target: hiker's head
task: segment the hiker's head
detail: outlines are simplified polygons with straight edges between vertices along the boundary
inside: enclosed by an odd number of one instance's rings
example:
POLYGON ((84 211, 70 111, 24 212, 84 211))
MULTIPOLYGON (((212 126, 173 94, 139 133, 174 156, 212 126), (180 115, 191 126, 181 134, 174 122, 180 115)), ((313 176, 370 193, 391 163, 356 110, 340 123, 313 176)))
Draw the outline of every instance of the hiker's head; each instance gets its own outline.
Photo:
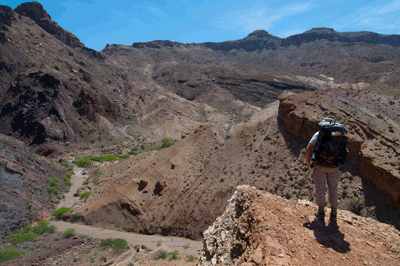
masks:
POLYGON ((334 123, 334 119, 330 118, 324 118, 322 122, 333 123, 334 123))

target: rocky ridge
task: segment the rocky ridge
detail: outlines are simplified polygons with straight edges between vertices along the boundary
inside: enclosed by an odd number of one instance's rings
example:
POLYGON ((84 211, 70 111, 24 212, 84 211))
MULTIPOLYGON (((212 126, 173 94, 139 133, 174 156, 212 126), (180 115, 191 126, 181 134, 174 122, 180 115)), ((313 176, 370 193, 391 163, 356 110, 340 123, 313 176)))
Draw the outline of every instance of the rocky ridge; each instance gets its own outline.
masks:
POLYGON ((293 201, 289 201, 272 194, 247 186, 239 186, 231 198, 225 211, 204 233, 204 242, 203 252, 198 265, 240 265, 244 266, 259 265, 336 265, 340 264, 353 265, 361 264, 368 265, 389 265, 398 261, 399 257, 399 247, 395 244, 399 237, 398 231, 392 226, 385 225, 371 219, 359 217, 346 211, 339 211, 338 218, 338 224, 325 224, 314 219, 313 212, 316 208, 312 203, 304 201, 293 207, 293 201))

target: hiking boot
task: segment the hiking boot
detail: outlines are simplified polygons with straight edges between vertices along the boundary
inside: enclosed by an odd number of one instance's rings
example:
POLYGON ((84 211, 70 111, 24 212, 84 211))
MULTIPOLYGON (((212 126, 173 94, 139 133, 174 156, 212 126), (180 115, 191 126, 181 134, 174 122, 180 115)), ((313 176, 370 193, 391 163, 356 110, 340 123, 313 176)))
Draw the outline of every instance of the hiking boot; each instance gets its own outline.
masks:
POLYGON ((331 214, 330 217, 330 222, 333 223, 337 223, 337 215, 331 214))
POLYGON ((317 212, 314 213, 314 214, 316 218, 320 220, 320 221, 324 221, 325 215, 325 213, 317 212))

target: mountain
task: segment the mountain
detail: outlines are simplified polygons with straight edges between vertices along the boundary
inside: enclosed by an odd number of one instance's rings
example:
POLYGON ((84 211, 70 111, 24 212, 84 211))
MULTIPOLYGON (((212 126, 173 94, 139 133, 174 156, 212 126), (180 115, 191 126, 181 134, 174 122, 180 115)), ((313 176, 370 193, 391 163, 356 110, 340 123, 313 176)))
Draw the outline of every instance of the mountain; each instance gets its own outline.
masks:
MULTIPOLYGON (((255 31, 242 40, 217 43, 185 44, 161 40, 127 46, 112 44, 98 52, 86 47, 74 36, 53 22, 41 4, 35 2, 22 4, 14 10, 0 5, 0 133, 24 142, 28 150, 50 158, 73 161, 84 156, 113 154, 118 156, 141 153, 118 163, 93 163, 88 166, 89 177, 96 177, 98 182, 91 181, 85 186, 91 189, 91 196, 74 207, 74 216, 66 215, 65 219, 82 221, 93 225, 149 234, 177 235, 198 239, 206 228, 224 211, 228 200, 238 185, 248 184, 289 199, 295 198, 309 169, 305 164, 304 149, 322 117, 330 116, 350 128, 349 161, 342 169, 342 185, 339 189, 341 208, 399 226, 399 156, 398 140, 400 117, 395 113, 399 108, 399 70, 400 52, 397 46, 397 35, 387 36, 368 32, 338 33, 331 29, 319 28, 283 39, 273 36, 262 30, 255 31), (157 149, 164 137, 177 142, 172 146, 161 150, 157 149)), ((310 182, 304 189, 304 198, 313 199, 313 186, 310 182)))
POLYGON ((207 42, 202 44, 214 50, 227 52, 235 49, 238 50, 242 49, 248 52, 252 52, 257 50, 262 51, 263 49, 270 50, 275 50, 281 47, 300 46, 322 40, 338 43, 349 44, 361 43, 379 45, 387 45, 395 47, 400 47, 400 35, 384 35, 371 32, 347 32, 339 33, 330 28, 314 28, 303 33, 290 36, 286 38, 281 38, 274 36, 263 30, 256 30, 243 39, 240 40, 217 43, 207 42))

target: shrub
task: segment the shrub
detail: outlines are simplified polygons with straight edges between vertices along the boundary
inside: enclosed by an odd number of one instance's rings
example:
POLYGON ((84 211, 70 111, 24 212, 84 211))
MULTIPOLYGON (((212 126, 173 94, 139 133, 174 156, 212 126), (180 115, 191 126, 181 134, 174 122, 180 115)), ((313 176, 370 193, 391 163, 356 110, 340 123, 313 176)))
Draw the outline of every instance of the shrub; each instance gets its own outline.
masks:
POLYGON ((32 231, 36 234, 40 235, 45 234, 51 234, 55 232, 56 231, 56 227, 54 225, 50 225, 50 222, 46 221, 40 221, 37 225, 32 228, 32 231))
POLYGON ((156 260, 163 259, 164 261, 167 257, 167 252, 164 250, 159 250, 155 252, 153 256, 153 259, 156 260))
POLYGON ((197 260, 199 259, 195 256, 191 255, 187 255, 186 258, 187 261, 192 262, 196 260, 197 260))
POLYGON ((164 138, 163 137, 162 142, 161 148, 165 148, 173 145, 174 144, 174 140, 173 142, 170 138, 164 138))
POLYGON ((186 249, 190 248, 190 244, 187 244, 182 247, 185 249, 186 249))
POLYGON ((65 167, 68 171, 73 171, 73 167, 70 166, 68 162, 63 162, 62 161, 61 166, 65 167))
POLYGON ((116 161, 119 159, 114 155, 99 155, 95 156, 89 157, 90 160, 98 162, 105 162, 103 161, 110 162, 116 161))
POLYGON ((30 241, 34 241, 36 240, 36 236, 33 232, 30 232, 26 233, 21 233, 9 236, 6 241, 11 243, 15 245, 21 243, 30 241))
POLYGON ((64 184, 69 185, 67 186, 72 186, 72 182, 71 182, 69 177, 68 176, 64 176, 66 177, 63 177, 64 184))
POLYGON ((176 249, 175 251, 167 253, 167 256, 169 256, 168 260, 170 261, 174 260, 178 260, 181 258, 179 257, 178 256, 179 253, 176 249))
POLYGON ((345 208, 345 209, 350 211, 358 215, 361 215, 362 212, 365 207, 364 198, 362 198, 352 197, 352 198, 344 200, 345 208))
POLYGON ((50 186, 52 187, 48 187, 47 190, 48 195, 51 197, 51 195, 57 195, 59 194, 59 190, 57 188, 50 186))
POLYGON ((125 155, 121 155, 117 158, 124 159, 130 158, 130 155, 128 154, 123 154, 125 155))
POLYGON ((83 158, 78 158, 75 163, 77 166, 82 167, 86 167, 93 161, 87 157, 81 157, 83 158))
POLYGON ((122 239, 115 239, 109 238, 107 239, 101 239, 100 242, 99 247, 100 249, 104 249, 111 248, 111 251, 114 253, 121 253, 128 248, 128 245, 126 240, 122 239))
POLYGON ((161 246, 162 242, 160 239, 159 241, 157 241, 156 245, 157 247, 161 246))
POLYGON ((69 237, 77 235, 76 234, 76 233, 75 229, 71 228, 69 228, 62 232, 61 236, 64 238, 69 238, 69 237))
POLYGON ((87 191, 88 192, 84 192, 79 195, 80 198, 82 199, 86 199, 90 196, 91 192, 87 191))
POLYGON ((3 263, 8 261, 11 260, 22 257, 25 253, 26 252, 20 251, 16 251, 15 249, 11 248, 3 248, 5 249, 0 249, 0 263, 3 263))
POLYGON ((86 185, 89 184, 90 178, 89 177, 85 179, 86 180, 82 182, 82 185, 86 185))
POLYGON ((62 207, 56 210, 51 213, 51 216, 53 216, 59 219, 61 219, 64 213, 68 213, 71 209, 72 208, 62 207))
POLYGON ((83 149, 81 150, 87 150, 91 148, 89 146, 85 146, 81 148, 83 149))

